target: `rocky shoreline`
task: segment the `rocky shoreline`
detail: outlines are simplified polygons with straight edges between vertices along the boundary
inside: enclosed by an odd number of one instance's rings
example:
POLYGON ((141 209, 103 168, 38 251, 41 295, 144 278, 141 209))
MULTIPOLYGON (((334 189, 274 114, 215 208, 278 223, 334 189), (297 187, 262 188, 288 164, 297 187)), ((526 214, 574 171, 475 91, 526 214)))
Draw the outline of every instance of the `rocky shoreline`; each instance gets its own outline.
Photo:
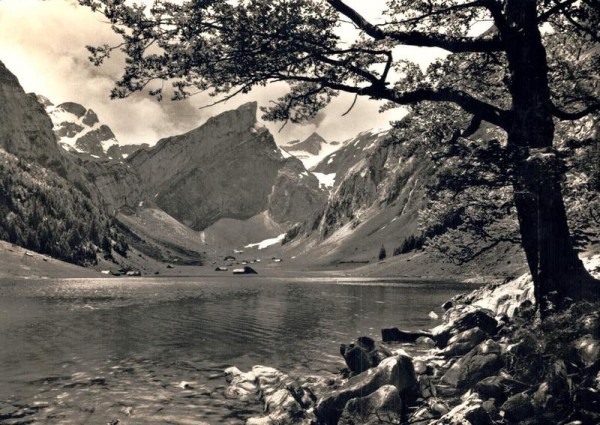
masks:
MULTIPOLYGON (((543 321, 538 319, 533 301, 533 287, 529 276, 524 276, 503 284, 491 284, 467 294, 458 295, 444 304, 443 323, 429 331, 413 332, 391 328, 382 330, 382 343, 363 336, 351 344, 339 347, 348 367, 334 379, 307 377, 292 377, 272 368, 256 366, 246 373, 232 367, 225 371, 229 382, 228 397, 247 398, 257 393, 264 409, 264 416, 247 419, 246 425, 315 424, 336 425, 413 424, 457 425, 516 424, 600 424, 600 303, 577 303, 543 321)), ((600 273, 600 256, 596 255, 590 263, 593 272, 600 273)))

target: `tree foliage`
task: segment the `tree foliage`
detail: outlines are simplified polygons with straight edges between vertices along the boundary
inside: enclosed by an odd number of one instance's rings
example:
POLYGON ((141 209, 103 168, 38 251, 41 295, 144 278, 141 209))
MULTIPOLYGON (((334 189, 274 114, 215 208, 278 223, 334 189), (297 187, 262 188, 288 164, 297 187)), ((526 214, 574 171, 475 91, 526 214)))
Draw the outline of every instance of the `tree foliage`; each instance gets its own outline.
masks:
POLYGON ((3 151, 0 154, 0 239, 70 262, 82 265, 88 265, 96 262, 96 254, 100 249, 110 254, 110 248, 114 246, 123 246, 124 242, 112 229, 112 224, 86 195, 62 178, 50 171, 37 165, 26 163, 3 151))
POLYGON ((417 111, 426 102, 442 103, 444 108, 460 108, 457 121, 437 123, 433 140, 448 142, 448 151, 442 156, 445 167, 460 167, 459 179, 446 179, 450 193, 468 181, 476 190, 457 193, 468 218, 460 224, 479 231, 479 238, 496 238, 498 231, 483 223, 500 223, 504 213, 512 208, 509 191, 501 188, 510 185, 521 239, 533 279, 537 301, 586 296, 597 282, 586 272, 573 249, 561 187, 565 169, 555 138, 559 121, 580 120, 600 110, 600 94, 597 71, 600 60, 600 3, 596 0, 388 0, 383 24, 371 22, 342 0, 242 0, 235 2, 212 0, 185 1, 180 4, 159 0, 150 8, 127 5, 123 0, 78 0, 82 4, 103 12, 123 39, 121 46, 91 47, 92 59, 98 65, 116 49, 121 49, 127 57, 125 72, 111 95, 119 98, 148 88, 151 95, 162 98, 163 90, 155 81, 172 80, 175 99, 206 91, 222 100, 272 82, 288 82, 291 90, 264 110, 264 118, 297 122, 314 117, 340 91, 385 101, 387 109, 409 104, 417 111), (403 46, 436 47, 448 52, 425 68, 398 57, 403 46), (484 121, 502 133, 501 137, 471 137, 484 121), (488 187, 501 211, 473 206, 484 198, 484 187, 488 187), (490 22, 487 31, 478 34, 474 29, 480 22, 490 22), (356 37, 341 37, 343 27, 355 32, 356 37), (550 28, 552 36, 543 37, 543 27, 550 28))
POLYGON ((384 260, 387 256, 386 250, 384 246, 385 245, 382 245, 379 251, 378 256, 379 261, 380 261, 384 260))
MULTIPOLYGON (((509 118, 509 70, 506 63, 505 44, 500 32, 507 23, 504 0, 389 2, 386 11, 386 24, 374 25, 340 0, 247 0, 234 3, 216 0, 197 0, 178 3, 160 0, 150 7, 111 0, 79 0, 81 4, 103 12, 113 25, 114 31, 123 37, 123 44, 89 47, 94 62, 99 65, 118 48, 128 57, 125 72, 112 93, 112 97, 124 97, 133 92, 146 89, 160 100, 164 94, 160 80, 172 81, 174 99, 179 99, 200 92, 229 96, 250 91, 253 87, 283 80, 291 84, 291 90, 266 111, 266 118, 298 121, 312 117, 340 90, 406 105, 428 100, 454 102, 467 111, 492 123, 506 126, 509 118), (440 57, 423 72, 416 64, 396 58, 402 45, 438 47, 459 55, 450 61, 440 57), (360 31, 359 37, 350 41, 341 38, 339 27, 351 25, 360 31), (482 21, 494 22, 495 27, 480 35, 472 35, 471 28, 482 21), (470 83, 484 80, 489 89, 480 92, 470 83), (456 78, 448 78, 449 70, 456 78)), ((577 44, 571 51, 575 54, 598 42, 599 5, 593 0, 537 0, 537 23, 550 23, 577 44)), ((552 83, 567 79, 578 87, 578 91, 568 90, 568 100, 559 89, 553 89, 557 116, 579 115, 599 108, 598 98, 590 93, 584 81, 594 72, 593 64, 584 70, 576 66, 565 56, 560 65, 552 67, 552 83)))

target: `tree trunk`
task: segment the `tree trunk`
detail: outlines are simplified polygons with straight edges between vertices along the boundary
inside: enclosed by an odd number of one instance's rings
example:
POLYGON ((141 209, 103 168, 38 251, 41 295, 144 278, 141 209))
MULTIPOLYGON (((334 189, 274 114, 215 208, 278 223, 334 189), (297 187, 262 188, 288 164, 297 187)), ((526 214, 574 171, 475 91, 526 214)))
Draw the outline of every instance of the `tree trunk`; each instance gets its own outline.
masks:
POLYGON ((600 284, 594 288, 594 280, 584 267, 573 247, 568 227, 566 212, 560 188, 560 165, 555 154, 551 152, 527 150, 528 156, 517 161, 513 183, 515 194, 515 200, 523 245, 534 283, 535 297, 542 311, 547 311, 551 303, 560 308, 566 298, 579 299, 593 297, 597 298, 600 290, 600 284))
POLYGON ((547 311, 550 302, 560 307, 566 297, 579 298, 600 295, 600 286, 585 269, 573 247, 568 228, 566 212, 560 185, 562 174, 560 163, 553 149, 554 125, 548 80, 548 70, 545 51, 537 24, 536 0, 507 0, 504 7, 507 25, 501 32, 506 49, 510 73, 510 89, 513 100, 512 121, 508 130, 508 144, 516 153, 513 175, 515 200, 523 245, 534 283, 536 300, 542 311, 547 311))

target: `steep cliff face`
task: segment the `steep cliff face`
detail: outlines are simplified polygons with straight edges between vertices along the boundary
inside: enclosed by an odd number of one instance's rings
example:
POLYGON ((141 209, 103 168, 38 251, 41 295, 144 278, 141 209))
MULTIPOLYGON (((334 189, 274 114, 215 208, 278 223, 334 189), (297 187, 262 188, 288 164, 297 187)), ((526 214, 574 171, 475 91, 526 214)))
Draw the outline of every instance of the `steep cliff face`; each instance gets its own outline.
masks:
POLYGON ((44 109, 37 101, 35 97, 26 94, 15 76, 0 61, 0 147, 21 159, 34 161, 45 166, 49 165, 55 168, 59 167, 62 159, 52 128, 52 124, 49 117, 45 114, 44 109))
MULTIPOLYGON (((431 164, 422 156, 414 154, 403 145, 388 142, 385 137, 379 137, 368 149, 362 150, 362 158, 343 173, 343 169, 349 164, 341 164, 337 172, 343 175, 329 199, 319 230, 322 237, 327 237, 348 224, 355 228, 362 225, 368 226, 368 222, 376 218, 378 213, 387 210, 391 218, 390 223, 400 220, 408 223, 415 219, 418 211, 424 204, 424 185, 431 176, 431 164)), ((410 229, 407 229, 409 234, 416 229, 416 223, 411 223, 410 229)), ((344 157, 347 152, 342 152, 340 158, 344 157)), ((349 145, 353 150, 356 145, 349 145)))
POLYGON ((418 214, 425 204, 425 186, 433 176, 432 164, 421 151, 415 149, 410 140, 399 143, 393 138, 389 129, 377 129, 360 133, 353 139, 344 142, 339 150, 323 159, 313 170, 316 175, 335 176, 334 184, 323 212, 318 220, 307 219, 302 226, 295 226, 285 239, 292 250, 299 249, 315 261, 325 264, 340 261, 358 261, 373 260, 382 245, 386 245, 390 255, 405 239, 418 234, 418 214), (302 246, 308 244, 312 247, 309 251, 302 250, 302 246))
POLYGON ((319 214, 327 201, 327 197, 326 192, 321 189, 319 181, 315 176, 307 171, 299 159, 293 157, 285 160, 284 165, 279 171, 268 199, 268 209, 272 217, 278 222, 296 223, 304 221, 319 214))
POLYGON ((294 163, 283 156, 269 131, 256 121, 257 103, 248 103, 233 111, 229 111, 210 119, 202 126, 185 134, 161 140, 154 148, 135 152, 127 161, 139 174, 152 201, 169 214, 195 230, 202 230, 223 218, 246 220, 267 210, 272 206, 278 221, 293 221, 301 214, 298 209, 313 209, 318 199, 325 200, 312 192, 319 192, 318 184, 306 185, 298 188, 299 200, 293 205, 284 206, 280 198, 286 192, 277 188, 285 185, 290 176, 285 167, 296 167, 293 172, 306 172, 299 162, 294 163))
POLYGON ((45 253, 64 260, 81 264, 91 264, 95 262, 97 253, 108 247, 118 236, 113 227, 111 219, 103 207, 99 193, 87 179, 86 170, 67 153, 60 149, 52 129, 53 124, 35 95, 26 95, 16 77, 0 63, 0 163, 0 238, 35 251, 45 253))
POLYGON ((86 170, 85 175, 86 179, 92 183, 100 195, 99 200, 110 214, 114 215, 119 210, 129 210, 134 209, 140 205, 147 196, 144 183, 138 174, 128 165, 120 162, 112 161, 100 161, 82 156, 77 156, 72 160, 82 168, 86 170))

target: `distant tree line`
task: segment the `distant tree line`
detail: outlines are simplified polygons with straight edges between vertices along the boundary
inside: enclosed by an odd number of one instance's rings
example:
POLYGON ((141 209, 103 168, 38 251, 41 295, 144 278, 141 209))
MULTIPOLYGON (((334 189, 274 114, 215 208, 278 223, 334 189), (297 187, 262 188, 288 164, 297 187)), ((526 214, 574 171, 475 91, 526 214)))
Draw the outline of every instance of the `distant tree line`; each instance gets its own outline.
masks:
POLYGON ((5 153, 0 156, 0 238, 20 246, 69 262, 82 265, 95 264, 98 251, 110 256, 112 249, 123 252, 127 250, 127 245, 113 228, 111 220, 94 205, 92 201, 79 190, 62 178, 48 170, 32 164, 28 164, 5 153))

